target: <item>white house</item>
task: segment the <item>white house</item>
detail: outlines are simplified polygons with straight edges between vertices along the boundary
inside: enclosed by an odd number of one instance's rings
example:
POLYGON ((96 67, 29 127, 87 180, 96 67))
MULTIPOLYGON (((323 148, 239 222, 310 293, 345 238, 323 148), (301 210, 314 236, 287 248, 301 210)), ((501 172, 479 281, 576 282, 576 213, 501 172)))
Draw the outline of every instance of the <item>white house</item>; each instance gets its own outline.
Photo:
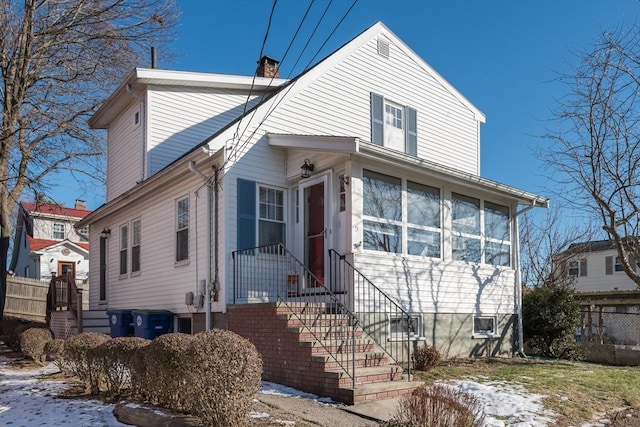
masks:
POLYGON ((445 356, 504 355, 517 351, 520 296, 517 216, 525 209, 548 205, 548 199, 480 177, 480 128, 486 116, 385 26, 378 22, 298 77, 288 80, 277 78, 277 61, 263 57, 257 77, 194 73, 152 69, 135 69, 90 120, 91 127, 108 130, 107 202, 79 224, 90 227, 91 255, 91 302, 93 309, 166 309, 176 314, 176 330, 191 332, 227 324, 232 307, 245 303, 333 295, 343 299, 337 305, 363 315, 359 324, 375 324, 381 342, 410 331, 412 339, 436 345, 445 356), (383 291, 399 311, 379 313, 378 291, 383 291), (211 299, 201 297, 211 290, 211 299))
MULTIPOLYGON (((564 264, 563 271, 571 278, 576 298, 583 312, 580 334, 586 342, 597 340, 602 343, 626 344, 636 346, 640 344, 640 290, 624 271, 614 242, 610 240, 599 240, 571 244, 559 257, 564 264)), ((637 259, 629 259, 630 265, 638 271, 637 259)))
POLYGON ((88 227, 74 229, 76 223, 91 213, 86 207, 85 201, 76 200, 75 206, 71 208, 49 203, 39 203, 21 202, 19 206, 12 250, 12 256, 9 269, 14 275, 44 280, 48 282, 54 276, 60 276, 69 272, 80 283, 87 280, 89 275, 89 242, 88 227))

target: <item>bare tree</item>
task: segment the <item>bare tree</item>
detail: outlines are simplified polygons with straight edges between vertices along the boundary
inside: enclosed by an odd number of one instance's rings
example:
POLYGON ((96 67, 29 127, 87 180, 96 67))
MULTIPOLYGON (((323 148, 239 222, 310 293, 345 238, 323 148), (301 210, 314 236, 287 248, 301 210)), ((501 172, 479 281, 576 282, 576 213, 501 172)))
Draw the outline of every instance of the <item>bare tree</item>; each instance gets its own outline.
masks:
POLYGON ((566 250, 573 244, 592 240, 594 235, 593 228, 588 221, 569 223, 563 220, 563 210, 556 208, 544 211, 544 217, 540 217, 540 213, 525 213, 519 222, 522 278, 524 284, 531 286, 554 287, 568 288, 573 286, 575 279, 567 274, 566 263, 573 253, 566 250))
POLYGON ((589 49, 576 53, 577 64, 570 73, 561 76, 560 80, 567 85, 567 94, 560 102, 560 107, 554 114, 558 124, 558 130, 547 136, 552 143, 543 153, 543 158, 556 174, 555 179, 561 186, 562 195, 576 208, 595 215, 602 228, 615 244, 624 271, 640 287, 640 277, 630 259, 640 259, 640 246, 637 241, 639 234, 640 192, 640 29, 636 24, 611 31, 602 31, 589 49))
POLYGON ((6 265, 9 240, 13 230, 9 214, 26 189, 45 191, 48 186, 65 184, 56 181, 59 171, 65 169, 76 175, 102 181, 104 173, 103 137, 87 129, 86 121, 125 74, 137 65, 152 45, 162 46, 170 40, 178 16, 173 0, 23 0, 0 0, 0 84, 2 123, 0 139, 0 318, 3 314, 6 291, 6 265))

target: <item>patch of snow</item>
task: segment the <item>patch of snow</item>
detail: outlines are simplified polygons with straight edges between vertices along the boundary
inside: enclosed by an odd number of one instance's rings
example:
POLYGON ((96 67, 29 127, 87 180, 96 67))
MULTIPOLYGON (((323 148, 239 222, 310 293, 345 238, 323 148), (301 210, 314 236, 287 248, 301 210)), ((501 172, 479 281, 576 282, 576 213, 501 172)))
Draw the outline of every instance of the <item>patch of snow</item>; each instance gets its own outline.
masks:
POLYGON ((265 394, 278 396, 282 397, 301 398, 308 398, 317 401, 321 403, 326 403, 337 404, 331 398, 325 397, 320 397, 314 394, 303 392, 294 388, 274 383, 263 381, 261 387, 260 393, 265 394))
POLYGON ((270 415, 267 413, 261 412, 251 411, 249 415, 251 419, 252 418, 268 418, 270 415))
POLYGON ((480 383, 468 380, 461 380, 447 383, 465 392, 472 394, 485 411, 485 427, 503 427, 507 426, 518 427, 543 427, 554 424, 555 415, 552 411, 544 409, 542 402, 543 395, 528 393, 522 385, 497 382, 480 383))

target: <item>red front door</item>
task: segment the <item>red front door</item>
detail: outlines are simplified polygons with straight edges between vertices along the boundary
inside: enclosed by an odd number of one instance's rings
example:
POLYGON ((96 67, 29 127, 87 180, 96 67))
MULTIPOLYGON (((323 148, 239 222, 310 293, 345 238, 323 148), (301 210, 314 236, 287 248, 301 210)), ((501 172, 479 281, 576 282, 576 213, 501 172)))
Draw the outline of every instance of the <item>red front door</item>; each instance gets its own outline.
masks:
MULTIPOLYGON (((305 259, 306 265, 309 270, 320 282, 324 283, 325 257, 325 233, 326 229, 325 222, 325 184, 323 182, 304 188, 305 212, 305 259)), ((312 282, 310 285, 315 286, 312 282)))

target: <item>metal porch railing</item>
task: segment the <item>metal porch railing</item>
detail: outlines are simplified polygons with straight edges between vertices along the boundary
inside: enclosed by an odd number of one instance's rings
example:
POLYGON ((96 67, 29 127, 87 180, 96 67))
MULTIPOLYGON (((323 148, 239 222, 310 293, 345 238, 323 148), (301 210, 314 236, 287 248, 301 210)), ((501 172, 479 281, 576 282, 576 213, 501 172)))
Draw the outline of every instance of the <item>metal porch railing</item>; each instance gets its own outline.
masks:
POLYGON ((333 283, 340 283, 348 291, 340 296, 349 300, 349 306, 354 313, 364 331, 375 340, 378 345, 396 364, 405 366, 408 380, 411 379, 411 338, 419 333, 415 319, 395 301, 375 285, 347 260, 345 256, 330 248, 329 253, 330 264, 329 281, 333 283))
POLYGON ((406 371, 410 381, 410 328, 406 328, 408 332, 389 335, 387 329, 390 318, 411 326, 411 316, 363 275, 341 255, 330 249, 330 274, 324 284, 306 268, 304 264, 293 255, 281 244, 276 244, 232 252, 234 273, 234 303, 245 303, 271 301, 280 301, 286 304, 303 325, 324 348, 330 356, 350 376, 354 387, 356 383, 355 362, 355 350, 358 344, 357 332, 360 328, 369 334, 383 351, 396 363, 406 362, 406 371), (297 313, 295 305, 303 303, 313 307, 322 303, 326 308, 324 316, 314 311, 297 313))

